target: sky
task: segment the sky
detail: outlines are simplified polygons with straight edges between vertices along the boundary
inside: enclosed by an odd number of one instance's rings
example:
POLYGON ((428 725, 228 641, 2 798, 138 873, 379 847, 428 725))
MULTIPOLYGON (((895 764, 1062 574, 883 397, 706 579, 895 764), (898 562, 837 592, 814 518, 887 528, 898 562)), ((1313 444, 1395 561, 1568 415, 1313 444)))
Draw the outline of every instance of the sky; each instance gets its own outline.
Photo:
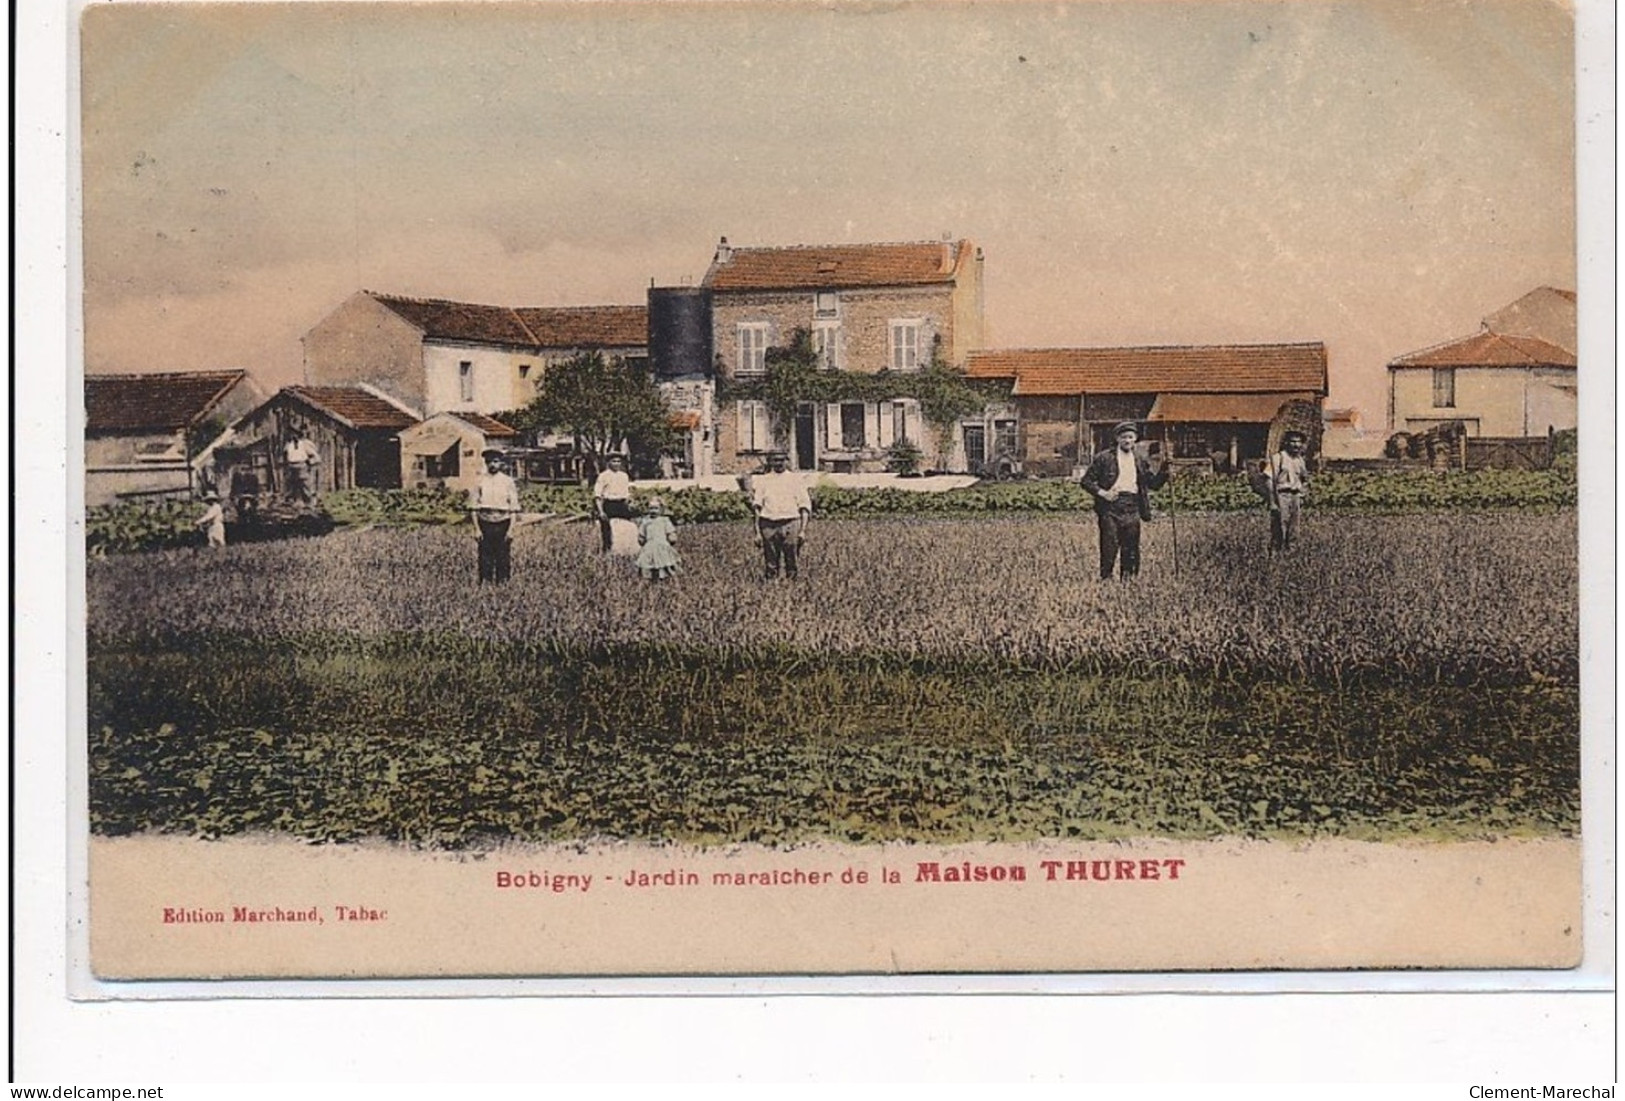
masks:
POLYGON ((1329 349, 1331 405, 1357 405, 1375 431, 1384 428, 1388 360, 1477 329, 1483 317, 1539 285, 1575 288, 1573 14, 1549 0, 1131 0, 1073 3, 999 3, 119 4, 87 8, 80 36, 84 348, 88 372, 247 368, 270 388, 301 380, 301 335, 356 290, 530 306, 642 302, 647 287, 699 281, 722 235, 737 247, 968 238, 984 249, 988 343, 996 348, 1323 340, 1329 349))

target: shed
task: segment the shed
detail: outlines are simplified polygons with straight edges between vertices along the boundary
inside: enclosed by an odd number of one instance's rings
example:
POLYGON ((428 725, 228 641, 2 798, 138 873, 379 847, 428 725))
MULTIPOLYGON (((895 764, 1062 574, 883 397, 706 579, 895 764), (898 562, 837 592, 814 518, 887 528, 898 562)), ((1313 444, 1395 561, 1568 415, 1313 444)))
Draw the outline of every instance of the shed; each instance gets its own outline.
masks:
POLYGON ((517 442, 518 434, 515 429, 489 416, 471 412, 441 412, 400 432, 401 482, 404 487, 435 486, 465 491, 472 489, 484 468, 479 458, 487 447, 505 447, 517 442))
POLYGON ((353 488, 399 488, 401 484, 401 433, 421 421, 414 411, 364 383, 356 386, 287 386, 233 425, 230 438, 216 449, 219 479, 233 481, 232 497, 243 496, 237 487, 250 472, 259 492, 286 492, 286 473, 281 464, 282 448, 302 436, 315 442, 321 458, 315 481, 319 492, 353 488))
POLYGON ((85 376, 85 435, 86 501, 91 506, 108 503, 120 497, 189 492, 192 487, 191 459, 214 430, 263 400, 264 394, 243 369, 215 371, 138 374, 95 374, 85 376))

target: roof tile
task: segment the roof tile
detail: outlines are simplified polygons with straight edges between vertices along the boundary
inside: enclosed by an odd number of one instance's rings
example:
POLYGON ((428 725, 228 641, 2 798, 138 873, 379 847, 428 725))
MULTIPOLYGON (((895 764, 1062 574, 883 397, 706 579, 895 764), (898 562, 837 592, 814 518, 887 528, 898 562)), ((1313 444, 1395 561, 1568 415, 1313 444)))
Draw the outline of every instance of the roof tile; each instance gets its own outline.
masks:
POLYGON ((1451 341, 1404 356, 1391 362, 1391 367, 1518 367, 1541 366, 1575 367, 1578 363, 1573 353, 1534 337, 1507 336, 1485 330, 1475 335, 1451 341))
POLYGON ((514 312, 533 335, 535 344, 544 347, 602 347, 645 346, 648 341, 648 310, 646 306, 593 306, 589 307, 519 307, 514 312))
POLYGON ((93 434, 133 434, 147 432, 173 432, 189 427, 201 420, 231 389, 247 376, 245 370, 156 373, 151 374, 87 375, 85 379, 86 432, 93 434))
POLYGON ((447 300, 409 298, 368 292, 375 300, 423 331, 429 339, 455 340, 523 348, 553 347, 642 346, 647 343, 647 306, 533 307, 512 307, 455 302, 447 300))
POLYGON ((420 422, 390 402, 360 387, 336 386, 290 386, 284 388, 283 393, 288 393, 358 429, 381 429, 398 430, 420 422))
POLYGON ((1133 393, 1266 393, 1303 391, 1324 394, 1327 390, 1327 355, 1323 343, 1282 344, 1030 349, 972 351, 966 363, 969 377, 1015 379, 1015 395, 1059 395, 1133 393))
POLYGON ((762 248, 732 248, 729 259, 714 263, 704 279, 704 285, 718 291, 799 289, 833 289, 876 286, 906 286, 954 283, 961 261, 975 251, 968 241, 928 242, 762 248))

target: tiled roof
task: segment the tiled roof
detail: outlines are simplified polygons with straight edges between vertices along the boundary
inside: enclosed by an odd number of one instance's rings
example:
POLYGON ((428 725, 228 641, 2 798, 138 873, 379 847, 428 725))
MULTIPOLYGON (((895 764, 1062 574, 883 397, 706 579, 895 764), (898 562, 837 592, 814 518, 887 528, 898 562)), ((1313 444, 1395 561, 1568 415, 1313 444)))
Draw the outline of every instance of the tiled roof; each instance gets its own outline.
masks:
POLYGON ((1312 400, 1315 394, 1293 393, 1201 394, 1185 393, 1165 393, 1158 397, 1146 419, 1150 421, 1216 423, 1266 423, 1273 420, 1283 405, 1297 400, 1312 400))
POLYGON ((337 386, 301 386, 284 387, 283 393, 291 394, 348 426, 360 429, 383 429, 398 430, 419 423, 417 419, 390 402, 359 387, 337 386))
POLYGON ((450 414, 489 437, 512 437, 518 434, 515 429, 491 417, 476 412, 454 411, 450 414))
POLYGON ((446 300, 410 298, 367 292, 371 297, 419 329, 428 338, 500 345, 519 348, 621 346, 644 346, 647 342, 647 306, 539 307, 511 307, 454 302, 446 300))
POLYGON ((405 298, 371 293, 374 299, 423 331, 425 337, 517 346, 534 345, 530 332, 510 307, 463 303, 441 300, 405 298))
POLYGON ((86 431, 93 434, 130 434, 146 432, 173 432, 189 427, 201 420, 236 385, 247 376, 244 370, 160 373, 133 375, 87 375, 85 379, 86 431))
POLYGON ((648 342, 648 311, 646 306, 594 306, 590 307, 521 307, 514 311, 533 338, 533 344, 542 347, 600 347, 645 346, 648 342))
POLYGON ((1506 336, 1533 337, 1574 353, 1577 348, 1577 298, 1574 292, 1543 285, 1483 319, 1483 329, 1506 336))
POLYGON ((1542 366, 1575 367, 1577 362, 1574 353, 1534 337, 1505 336, 1486 330, 1469 337, 1462 338, 1419 351, 1392 361, 1390 366, 1396 368, 1467 367, 1519 367, 1542 366))
POLYGON ((1015 395, 1044 396, 1127 393, 1254 393, 1303 392, 1322 394, 1327 392, 1327 358, 1324 343, 996 350, 970 352, 966 372, 972 378, 1013 379, 1015 395))
POLYGON ((798 289, 835 289, 857 287, 905 286, 953 283, 962 263, 974 253, 974 246, 963 240, 956 242, 929 242, 764 248, 733 248, 713 262, 703 284, 717 291, 798 289))

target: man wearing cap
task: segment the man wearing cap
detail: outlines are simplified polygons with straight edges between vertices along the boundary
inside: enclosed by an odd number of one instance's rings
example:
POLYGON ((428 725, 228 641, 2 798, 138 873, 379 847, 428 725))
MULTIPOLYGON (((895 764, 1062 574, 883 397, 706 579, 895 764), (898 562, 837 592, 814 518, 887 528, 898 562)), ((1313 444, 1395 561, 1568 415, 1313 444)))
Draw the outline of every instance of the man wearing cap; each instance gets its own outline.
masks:
POLYGON ((486 473, 480 476, 470 496, 470 506, 479 534, 478 567, 479 582, 503 583, 509 579, 511 571, 510 525, 521 509, 516 483, 504 470, 504 454, 496 449, 485 449, 482 454, 486 464, 486 473))
POLYGON ((593 487, 594 514, 599 521, 602 553, 609 554, 613 545, 612 519, 632 521, 634 517, 630 504, 630 478, 626 472, 624 459, 618 453, 608 456, 607 467, 596 478, 593 487))
POLYGON ((1271 552, 1282 553, 1290 549, 1298 530, 1303 498, 1307 491, 1309 478, 1306 458, 1307 438, 1302 431, 1292 430, 1285 433, 1281 450, 1272 457, 1269 466, 1269 508, 1271 516, 1271 552))
POLYGON ((812 508, 810 496, 803 479, 787 470, 787 455, 780 450, 769 455, 769 471, 753 477, 750 482, 750 500, 756 519, 758 539, 763 551, 766 579, 779 577, 781 562, 785 578, 793 579, 797 576, 799 551, 812 508))
POLYGON ((1151 519, 1149 492, 1165 483, 1169 473, 1165 463, 1154 473, 1147 459, 1136 451, 1139 435, 1138 426, 1132 422, 1122 422, 1114 430, 1115 446, 1095 455, 1080 482, 1093 498, 1099 529, 1100 578, 1110 579, 1120 556, 1119 576, 1125 580, 1137 574, 1140 562, 1140 523, 1151 519))

